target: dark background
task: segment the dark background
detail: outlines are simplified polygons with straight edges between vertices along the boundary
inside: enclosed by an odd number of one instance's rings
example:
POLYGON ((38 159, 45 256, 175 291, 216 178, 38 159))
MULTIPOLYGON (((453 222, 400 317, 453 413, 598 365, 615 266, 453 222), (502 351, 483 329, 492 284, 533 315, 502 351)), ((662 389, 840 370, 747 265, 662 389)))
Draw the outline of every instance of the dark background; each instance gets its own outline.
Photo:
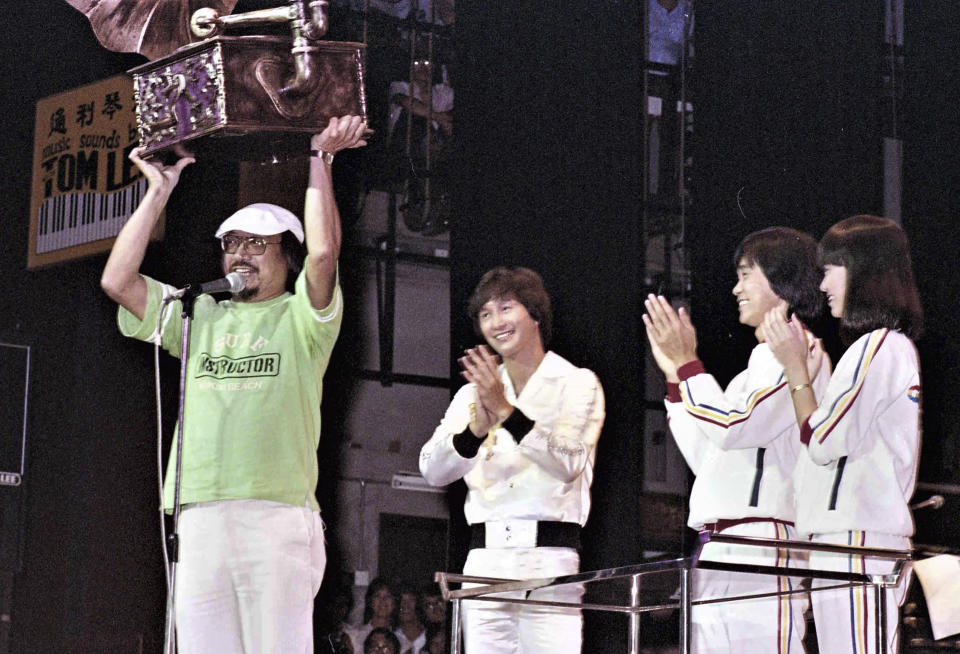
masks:
MULTIPOLYGON (((482 271, 501 263, 526 265, 541 272, 556 304, 555 350, 600 375, 609 408, 597 463, 593 513, 586 538, 583 570, 636 563, 644 550, 637 506, 641 499, 644 341, 640 320, 644 262, 641 185, 643 40, 642 5, 616 1, 522 0, 508 3, 462 3, 458 10, 457 128, 462 147, 456 174, 456 222, 451 233, 452 346, 456 352, 476 339, 462 314, 466 298, 482 271)), ((84 17, 60 0, 34 0, 0 7, 4 72, 0 79, 4 129, 0 191, 0 340, 34 347, 26 484, 18 490, 0 486, 4 523, 0 524, 0 552, 20 564, 12 604, 12 651, 24 654, 103 649, 144 635, 144 651, 159 652, 163 615, 163 584, 156 515, 152 350, 118 335, 114 307, 98 288, 104 255, 41 270, 25 270, 35 100, 130 69, 144 59, 107 52, 96 42, 84 17)), ((696 2, 696 65, 691 77, 695 109, 693 200, 686 241, 692 269, 691 305, 706 365, 725 380, 743 364, 751 336, 738 328, 732 297, 732 250, 745 233, 773 224, 787 224, 820 236, 830 224, 853 213, 881 212, 882 13, 878 3, 728 1, 696 2)), ((928 328, 919 344, 923 364, 925 436, 920 478, 926 482, 958 483, 960 460, 956 402, 958 261, 958 83, 955 60, 960 11, 953 2, 929 0, 906 9, 905 92, 899 122, 905 146, 903 225, 910 235, 928 328)), ((217 263, 207 235, 236 205, 237 167, 234 162, 209 160, 192 167, 169 204, 166 241, 150 248, 143 270, 175 284, 209 278, 217 263)), ((342 338, 328 376, 323 447, 335 452, 350 384, 350 340, 342 338)), ((626 621, 590 617, 585 653, 621 647, 626 621)), ((923 538, 957 545, 955 508, 920 518, 923 538)), ((330 493, 337 470, 327 467, 320 498, 330 493)), ((175 380, 175 362, 163 361, 164 375, 175 380)), ((176 404, 167 396, 165 409, 170 416, 176 404)))

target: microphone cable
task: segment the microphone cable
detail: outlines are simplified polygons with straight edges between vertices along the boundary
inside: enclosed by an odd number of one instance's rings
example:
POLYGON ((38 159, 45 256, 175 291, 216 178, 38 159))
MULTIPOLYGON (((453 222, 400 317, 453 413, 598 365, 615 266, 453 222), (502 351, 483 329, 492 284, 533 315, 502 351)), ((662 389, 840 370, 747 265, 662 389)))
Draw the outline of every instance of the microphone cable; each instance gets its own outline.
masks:
POLYGON ((159 518, 166 593, 166 618, 163 653, 168 654, 174 654, 176 650, 175 639, 173 595, 171 564, 167 547, 167 532, 164 505, 163 427, 162 420, 162 385, 160 371, 160 350, 162 342, 162 327, 164 323, 164 317, 173 299, 170 295, 165 295, 159 310, 154 335, 154 373, 157 435, 156 439, 157 477, 159 500, 159 518))

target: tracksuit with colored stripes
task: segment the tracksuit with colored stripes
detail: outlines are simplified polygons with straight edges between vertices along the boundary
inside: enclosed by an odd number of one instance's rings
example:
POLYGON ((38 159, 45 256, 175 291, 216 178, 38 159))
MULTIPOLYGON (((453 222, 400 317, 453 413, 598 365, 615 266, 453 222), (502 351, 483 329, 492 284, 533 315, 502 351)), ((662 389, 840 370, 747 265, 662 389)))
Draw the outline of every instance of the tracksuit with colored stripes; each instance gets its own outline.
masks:
MULTIPOLYGON (((920 446, 920 382, 918 356, 911 339, 894 330, 879 329, 864 334, 847 349, 836 367, 825 394, 817 393, 818 407, 800 430, 805 452, 801 455, 796 482, 798 531, 816 541, 848 545, 897 549, 909 548, 914 525, 908 504, 915 487, 920 446)), ((820 651, 832 654, 864 654, 876 652, 874 593, 870 589, 847 588, 828 591, 814 591, 811 595, 820 651)), ((891 562, 851 555, 810 553, 810 567, 851 572, 884 573, 891 571, 891 562)), ((898 609, 906 591, 907 575, 901 585, 887 591, 887 652, 896 653, 898 609)), ((815 581, 813 587, 831 585, 831 581, 815 581)))
MULTIPOLYGON (((755 346, 746 368, 724 390, 697 360, 678 369, 680 384, 668 384, 667 410, 674 439, 696 477, 691 492, 688 525, 696 530, 709 529, 723 533, 795 540, 793 476, 802 445, 785 373, 766 343, 755 346)), ((796 595, 697 605, 692 612, 692 644, 694 652, 774 652, 778 654, 797 654, 803 652, 805 596, 796 595)), ((696 569, 693 575, 694 598, 708 599, 793 589, 800 579, 696 569)), ((728 562, 797 567, 806 567, 798 553, 780 549, 714 544, 707 545, 701 558, 728 562)), ((812 386, 819 397, 825 391, 830 375, 826 358, 812 386)))

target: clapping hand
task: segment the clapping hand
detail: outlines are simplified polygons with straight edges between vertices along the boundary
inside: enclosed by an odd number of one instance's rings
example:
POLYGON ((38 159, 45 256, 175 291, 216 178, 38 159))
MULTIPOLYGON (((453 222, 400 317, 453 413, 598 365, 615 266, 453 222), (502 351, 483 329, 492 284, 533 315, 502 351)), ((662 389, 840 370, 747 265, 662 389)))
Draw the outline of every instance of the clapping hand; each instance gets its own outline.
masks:
POLYGON ((696 352, 697 344, 696 333, 689 316, 683 307, 677 312, 665 297, 650 294, 645 301, 646 312, 642 317, 655 361, 667 377, 667 381, 677 381, 676 372, 679 367, 697 358, 696 352))
POLYGON ((466 350, 463 357, 458 360, 462 368, 461 375, 469 382, 474 384, 476 389, 476 402, 471 411, 471 431, 478 437, 484 437, 492 426, 509 416, 513 409, 506 397, 503 383, 499 373, 499 359, 487 346, 481 345, 466 350))

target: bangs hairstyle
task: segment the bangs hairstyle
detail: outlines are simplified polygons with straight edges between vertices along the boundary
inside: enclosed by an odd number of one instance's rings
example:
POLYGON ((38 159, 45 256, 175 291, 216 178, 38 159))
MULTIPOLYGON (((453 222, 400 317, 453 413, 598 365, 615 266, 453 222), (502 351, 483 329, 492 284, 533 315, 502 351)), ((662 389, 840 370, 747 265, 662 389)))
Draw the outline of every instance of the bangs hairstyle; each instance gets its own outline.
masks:
POLYGON ((468 314, 471 318, 477 335, 482 336, 478 318, 481 309, 489 300, 513 298, 520 302, 538 325, 543 347, 547 348, 552 336, 552 312, 550 298, 539 275, 532 270, 522 267, 509 267, 499 266, 484 274, 468 301, 468 314))
POLYGON ((908 239, 899 225, 888 219, 870 215, 857 215, 838 222, 828 230, 819 245, 819 260, 821 265, 845 266, 847 273, 843 315, 840 319, 840 337, 847 346, 864 334, 876 329, 885 328, 897 330, 914 340, 922 334, 922 310, 912 270, 908 239))
POLYGON ((818 288, 822 275, 817 259, 817 243, 812 236, 791 228, 778 226, 764 229, 747 235, 738 246, 734 255, 734 266, 738 267, 743 259, 748 265, 759 267, 768 281, 773 292, 789 304, 789 310, 797 315, 803 322, 810 324, 822 314, 824 307, 824 295, 818 288))

